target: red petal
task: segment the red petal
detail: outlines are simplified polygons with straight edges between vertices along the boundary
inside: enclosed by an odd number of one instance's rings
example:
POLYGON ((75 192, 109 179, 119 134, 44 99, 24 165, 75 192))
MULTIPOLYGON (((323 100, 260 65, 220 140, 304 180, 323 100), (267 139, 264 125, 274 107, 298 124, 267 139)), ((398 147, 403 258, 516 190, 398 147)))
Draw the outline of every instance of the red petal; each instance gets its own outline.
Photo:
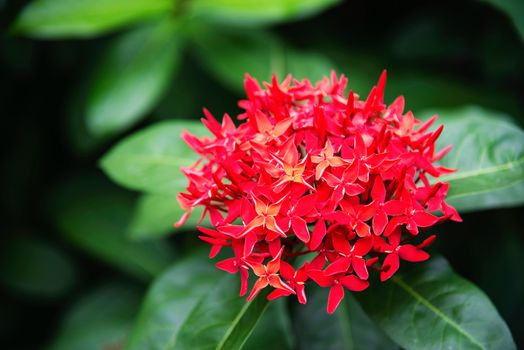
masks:
POLYGON ((330 289, 328 299, 327 311, 330 315, 331 314, 335 311, 342 300, 344 296, 344 289, 341 285, 337 284, 338 285, 333 285, 330 289))
POLYGON ((377 99, 379 103, 382 103, 384 98, 384 92, 386 83, 387 75, 387 71, 384 69, 380 77, 377 85, 376 96, 377 99))
POLYGON ((351 291, 359 292, 364 290, 369 286, 369 282, 359 279, 357 276, 353 275, 348 275, 340 279, 340 283, 346 288, 351 291))
POLYGON ((346 107, 346 116, 349 118, 354 108, 354 94, 352 90, 349 91, 346 107))
POLYGON ((343 188, 344 188, 345 194, 347 194, 349 196, 355 196, 360 194, 364 192, 366 190, 362 186, 358 184, 351 183, 349 184, 345 184, 343 188))
POLYGON ((248 288, 249 272, 246 268, 240 268, 240 277, 241 283, 240 292, 240 296, 244 296, 247 292, 248 288))
POLYGON ((257 235, 254 231, 250 231, 244 238, 244 243, 243 256, 250 256, 258 239, 257 235))
POLYGON ((330 221, 334 221, 338 224, 343 225, 348 225, 351 221, 351 217, 347 214, 339 210, 336 211, 332 213, 326 213, 324 214, 324 218, 330 221))
POLYGON ((213 245, 210 251, 209 258, 211 259, 215 257, 219 254, 222 247, 222 245, 213 245))
POLYGON ((317 194, 315 193, 301 197, 295 205, 294 212, 293 210, 294 215, 299 216, 305 216, 311 212, 312 212, 314 208, 313 204, 317 202, 316 201, 317 194))
POLYGON ((315 179, 318 181, 322 176, 329 165, 330 165, 328 161, 326 160, 325 160, 321 162, 316 166, 315 177, 315 179))
POLYGON ((334 247, 336 251, 344 255, 349 255, 351 250, 351 248, 350 244, 344 235, 340 234, 332 234, 331 237, 332 242, 334 247))
POLYGON ((373 201, 373 202, 366 205, 360 206, 359 205, 358 212, 358 218, 363 221, 367 221, 373 217, 376 211, 377 207, 377 203, 373 201))
POLYGON ((322 269, 324 266, 326 261, 324 256, 322 254, 318 254, 308 265, 308 267, 311 269, 322 269))
POLYGON ((342 182, 339 178, 332 174, 333 173, 327 172, 329 173, 325 173, 323 177, 324 181, 332 188, 338 186, 342 182))
POLYGON ((299 217, 294 217, 293 219, 292 217, 291 225, 293 230, 295 234, 301 241, 305 243, 309 242, 310 238, 310 236, 306 221, 303 219, 299 217))
POLYGON ((340 185, 336 185, 338 186, 334 187, 330 200, 331 203, 333 203, 333 209, 337 206, 340 201, 344 198, 344 194, 345 190, 344 186, 340 185))
POLYGON ((366 266, 369 267, 370 267, 377 263, 379 259, 378 257, 374 257, 369 259, 366 261, 366 266))
POLYGON ((367 154, 367 148, 363 139, 360 133, 358 133, 355 135, 354 144, 354 150, 357 157, 355 158, 359 158, 359 156, 366 156, 367 154))
POLYGON ((389 246, 383 238, 379 236, 372 236, 373 240, 373 249, 377 252, 383 252, 389 249, 389 246))
POLYGON ((280 273, 285 280, 290 281, 294 280, 295 271, 291 265, 283 260, 281 260, 280 265, 280 273))
POLYGON ((356 180, 358 176, 360 169, 360 162, 356 160, 354 160, 346 169, 343 174, 343 178, 346 184, 347 183, 354 183, 356 180))
POLYGON ((378 202, 379 203, 384 203, 386 196, 386 190, 383 182, 381 177, 377 176, 375 179, 371 193, 371 196, 373 200, 378 202))
POLYGON ((276 137, 278 137, 284 134, 289 128, 293 122, 293 118, 288 118, 283 120, 282 120, 277 123, 274 128, 273 135, 276 137))
POLYGON ((256 210, 255 212, 254 207, 252 204, 248 199, 244 197, 241 201, 240 210, 242 220, 244 224, 249 223, 255 216, 256 218, 256 210))
POLYGON ((261 112, 262 111, 257 111, 257 113, 255 113, 255 119, 257 126, 258 130, 262 133, 271 131, 273 129, 273 125, 269 119, 267 118, 266 114, 261 112))
POLYGON ((428 253, 412 245, 408 244, 409 245, 405 245, 401 246, 398 250, 398 253, 401 259, 412 262, 418 262, 427 260, 430 257, 428 253))
POLYGON ((265 225, 267 229, 277 233, 282 236, 285 237, 286 237, 286 235, 284 231, 278 226, 276 220, 274 216, 268 216, 266 217, 265 218, 265 225))
POLYGON ((347 272, 347 271, 351 265, 351 259, 346 257, 340 257, 332 263, 324 270, 324 274, 327 276, 331 276, 339 273, 343 273, 347 272))
POLYGON ((374 154, 366 158, 365 163, 371 168, 376 168, 382 164, 385 161, 389 154, 385 153, 380 153, 382 154, 374 154))
POLYGON ((406 223, 406 219, 404 216, 400 216, 398 217, 393 217, 388 223, 383 233, 386 237, 392 234, 398 226, 404 223, 406 223))
POLYGON ((385 281, 391 277, 392 277, 394 273, 398 270, 400 263, 398 255, 399 254, 393 253, 387 256, 384 261, 380 274, 380 279, 381 281, 385 281))
POLYGON ((322 241, 326 234, 326 226, 324 220, 319 220, 315 225, 310 243, 309 245, 311 250, 316 250, 322 242, 322 241))
POLYGON ((275 257, 270 261, 268 262, 267 267, 267 273, 270 274, 274 274, 278 272, 280 268, 280 261, 282 253, 285 247, 282 247, 275 257))
POLYGON ((354 256, 352 259, 352 265, 355 272, 361 279, 366 280, 369 278, 369 274, 367 268, 365 260, 363 258, 354 256))
POLYGON ((215 264, 216 267, 220 269, 230 273, 234 273, 238 272, 239 268, 236 262, 237 262, 237 258, 229 258, 215 264))
MULTIPOLYGON (((272 257, 275 257, 279 252, 281 248, 281 240, 279 239, 274 239, 268 242, 269 253, 270 253, 272 257)), ((266 241, 268 239, 267 235, 266 237, 266 241)))
POLYGON ((278 204, 274 204, 268 205, 267 210, 267 215, 271 216, 275 216, 278 215, 279 212, 281 207, 281 203, 276 203, 278 204))
POLYGON ((249 301, 255 297, 259 292, 269 284, 268 280, 265 278, 261 278, 256 281, 254 286, 249 296, 248 295, 247 301, 249 301))
POLYGON ((261 216, 257 216, 257 217, 250 221, 248 225, 246 225, 240 235, 244 235, 250 232, 255 228, 263 226, 265 222, 265 218, 261 216))
POLYGON ((220 212, 217 209, 213 208, 208 208, 210 221, 212 225, 216 227, 221 225, 224 223, 224 219, 220 212))
POLYGON ((398 229, 397 229, 388 237, 389 245, 390 245, 389 249, 393 250, 397 248, 399 246, 401 238, 402 232, 400 228, 398 229))
POLYGON ((430 236, 424 240, 421 244, 417 245, 417 248, 421 249, 425 248, 429 246, 435 241, 436 237, 436 235, 432 235, 430 236))
POLYGON ((323 271, 319 270, 314 270, 312 269, 307 272, 308 276, 320 286, 323 287, 328 287, 332 285, 334 280, 334 278, 330 276, 326 276, 323 271))
POLYGON ((361 221, 358 221, 355 230, 359 237, 365 237, 370 236, 370 229, 369 225, 366 224, 361 221))
POLYGON ((383 209, 385 210, 388 215, 395 216, 403 214, 406 210, 406 206, 402 201, 398 200, 391 200, 385 203, 384 204, 383 209))
POLYGON ((295 294, 295 291, 288 285, 281 280, 279 276, 275 275, 270 275, 269 278, 269 284, 273 287, 279 289, 285 290, 293 294, 295 294))
POLYGON ((280 297, 284 296, 288 296, 292 294, 291 292, 281 289, 275 289, 268 295, 267 299, 270 300, 274 300, 280 297))
POLYGON ((384 210, 380 210, 374 215, 372 223, 373 231, 375 235, 381 235, 383 232, 388 222, 388 218, 384 210))
POLYGON ((370 235, 369 237, 358 239, 353 248, 353 253, 358 256, 363 256, 369 253, 373 245, 373 239, 370 235))
MULTIPOLYGON (((244 229, 244 227, 239 225, 225 225, 218 228, 218 231, 223 234, 234 238, 238 238, 242 235, 241 234, 244 229)), ((205 228, 199 228, 203 233, 205 228)), ((204 232, 209 235, 208 231, 204 232)), ((210 230, 208 229, 206 229, 206 230, 210 230)))
POLYGON ((302 284, 297 284, 295 288, 297 297, 300 304, 306 304, 307 302, 307 300, 305 292, 305 286, 302 284))
POLYGON ((417 225, 417 226, 422 227, 428 227, 434 225, 439 219, 439 218, 431 214, 427 213, 423 211, 418 211, 413 215, 413 219, 417 225))

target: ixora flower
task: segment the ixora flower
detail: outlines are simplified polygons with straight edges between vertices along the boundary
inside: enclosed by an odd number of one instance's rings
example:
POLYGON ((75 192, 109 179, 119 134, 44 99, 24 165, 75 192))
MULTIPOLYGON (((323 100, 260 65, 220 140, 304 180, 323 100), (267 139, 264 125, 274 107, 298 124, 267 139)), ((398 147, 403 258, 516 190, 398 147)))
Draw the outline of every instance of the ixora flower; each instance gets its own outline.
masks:
POLYGON ((352 91, 345 95, 346 78, 333 73, 330 80, 326 77, 315 85, 307 80, 298 81, 289 76, 280 85, 276 77, 262 86, 247 74, 245 80, 247 99, 238 102, 244 112, 238 116, 241 125, 236 126, 226 113, 221 124, 205 109, 202 121, 214 136, 199 138, 186 132, 182 136, 189 146, 202 157, 192 166, 181 169, 189 181, 186 192, 178 195, 178 201, 187 212, 176 225, 182 225, 195 206, 203 206, 214 229, 199 226, 200 238, 211 245, 210 257, 214 258, 226 246, 231 257, 216 263, 217 268, 240 275, 241 285, 240 296, 247 294, 250 275, 257 277, 247 299, 251 299, 266 287, 272 288, 269 299, 295 294, 300 303, 307 303, 305 288, 308 281, 329 288, 327 311, 333 313, 344 296, 344 290, 361 291, 369 286, 370 273, 378 273, 381 281, 387 280, 399 269, 400 261, 419 262, 430 258, 423 249, 433 242, 434 235, 422 241, 417 237, 420 231, 445 220, 461 220, 455 209, 444 201, 449 185, 431 180, 454 170, 433 164, 451 150, 449 146, 437 152, 435 142, 443 130, 442 126, 433 131, 429 131, 437 116, 422 124, 411 112, 404 112, 404 98, 399 96, 390 106, 384 105, 385 71, 365 101, 352 91), (299 254, 311 258, 301 266, 292 266, 299 254))

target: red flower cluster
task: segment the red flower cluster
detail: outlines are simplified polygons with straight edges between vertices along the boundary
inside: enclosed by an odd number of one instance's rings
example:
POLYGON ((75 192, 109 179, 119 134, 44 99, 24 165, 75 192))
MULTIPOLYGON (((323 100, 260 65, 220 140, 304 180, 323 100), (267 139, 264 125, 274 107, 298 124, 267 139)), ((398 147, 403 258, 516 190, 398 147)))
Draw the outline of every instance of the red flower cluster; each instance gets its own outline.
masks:
POLYGON ((214 137, 198 138, 186 132, 182 137, 201 157, 192 167, 181 169, 189 180, 187 192, 178 195, 179 204, 188 211, 177 224, 181 226, 194 207, 203 205, 215 229, 200 227, 202 240, 212 245, 210 257, 215 257, 223 247, 231 247, 234 256, 217 263, 217 267, 230 273, 240 273, 241 283, 240 295, 247 294, 250 271, 258 278, 248 297, 248 301, 268 285, 274 288, 268 299, 296 294, 299 303, 306 303, 305 285, 309 280, 330 288, 327 311, 333 313, 344 296, 344 290, 361 291, 368 287, 369 270, 378 270, 383 282, 398 270, 400 259, 416 263, 430 258, 423 249, 435 239, 433 235, 417 245, 411 243, 421 229, 449 219, 460 221, 458 213, 444 201, 449 184, 429 182, 428 176, 437 177, 453 170, 432 164, 448 153, 450 146, 436 153, 435 142, 444 127, 428 131, 437 116, 422 124, 410 112, 404 113, 404 98, 399 96, 389 107, 384 104, 383 97, 386 77, 384 72, 365 101, 351 91, 346 99, 344 91, 348 79, 332 74, 331 79, 325 78, 314 86, 308 80, 298 81, 289 76, 279 85, 275 77, 262 88, 256 80, 246 74, 245 85, 248 99, 240 101, 239 106, 246 111, 238 116, 242 123, 237 127, 226 113, 221 124, 206 110, 202 120, 214 137), (297 269, 291 265, 297 256, 307 254, 314 256, 297 269))

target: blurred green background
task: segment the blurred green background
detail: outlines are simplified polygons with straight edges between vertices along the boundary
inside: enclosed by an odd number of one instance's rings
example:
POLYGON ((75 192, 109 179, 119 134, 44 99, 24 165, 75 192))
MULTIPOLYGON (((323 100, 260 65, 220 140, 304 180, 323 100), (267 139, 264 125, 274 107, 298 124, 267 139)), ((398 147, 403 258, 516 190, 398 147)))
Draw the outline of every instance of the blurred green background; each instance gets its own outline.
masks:
MULTIPOLYGON (((166 119, 199 120, 204 106, 217 115, 238 113, 237 100, 243 97, 242 86, 244 72, 267 81, 272 73, 319 79, 333 69, 349 77, 349 87, 365 97, 383 69, 388 69, 387 103, 404 94, 407 106, 420 120, 430 117, 426 110, 444 111, 469 105, 478 105, 481 111, 498 111, 524 126, 524 1, 513 0, 417 2, 413 1, 377 3, 333 0, 283 1, 253 1, 249 7, 232 0, 106 0, 70 1, 66 0, 0 1, 0 113, 2 117, 0 255, 0 343, 11 349, 51 349, 94 348, 117 349, 124 339, 149 282, 180 254, 196 244, 193 235, 172 235, 171 225, 181 214, 174 198, 158 195, 139 195, 112 184, 99 168, 98 161, 117 141, 148 125, 166 119)), ((477 284, 487 293, 511 328, 517 344, 524 348, 524 250, 522 205, 524 193, 510 193, 501 208, 463 214, 464 224, 442 225, 438 248, 459 273, 477 284)))

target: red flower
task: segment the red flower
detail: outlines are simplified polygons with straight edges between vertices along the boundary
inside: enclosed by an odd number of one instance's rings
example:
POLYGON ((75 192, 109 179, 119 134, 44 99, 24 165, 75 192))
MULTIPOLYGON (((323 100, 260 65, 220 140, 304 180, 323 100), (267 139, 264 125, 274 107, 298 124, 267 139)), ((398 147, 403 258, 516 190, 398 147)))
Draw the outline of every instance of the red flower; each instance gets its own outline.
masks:
POLYGON ((280 84, 275 77, 263 87, 247 74, 245 82, 247 99, 238 102, 244 112, 238 116, 240 123, 237 127, 227 114, 221 124, 205 109, 203 122, 212 133, 212 137, 199 138, 186 132, 182 138, 202 157, 191 167, 181 169, 189 181, 186 191, 178 196, 179 203, 187 212, 176 225, 183 224, 194 207, 203 206, 214 228, 199 228, 201 239, 212 246, 209 257, 214 258, 223 247, 232 252, 232 256, 215 264, 218 268, 241 276, 241 295, 247 294, 249 274, 258 277, 247 300, 253 299, 263 288, 272 287, 269 299, 296 294, 300 303, 306 303, 306 287, 310 281, 330 289, 327 311, 334 312, 344 296, 344 290, 361 291, 368 287, 370 275, 375 269, 383 282, 388 279, 398 270, 401 260, 415 262, 429 259, 429 254, 423 250, 433 241, 434 236, 417 245, 409 242, 417 237, 420 231, 448 219, 460 221, 459 213, 444 201, 450 185, 430 180, 453 170, 433 164, 446 154, 450 146, 436 153, 435 143, 443 127, 428 132, 436 117, 423 124, 410 112, 404 113, 404 100, 400 96, 389 107, 384 104, 385 73, 364 101, 351 91, 346 99, 344 91, 348 79, 331 74, 331 79, 325 78, 314 86, 307 80, 298 81, 289 76, 280 84), (296 255, 311 254, 315 257, 300 266, 293 266, 296 255))

